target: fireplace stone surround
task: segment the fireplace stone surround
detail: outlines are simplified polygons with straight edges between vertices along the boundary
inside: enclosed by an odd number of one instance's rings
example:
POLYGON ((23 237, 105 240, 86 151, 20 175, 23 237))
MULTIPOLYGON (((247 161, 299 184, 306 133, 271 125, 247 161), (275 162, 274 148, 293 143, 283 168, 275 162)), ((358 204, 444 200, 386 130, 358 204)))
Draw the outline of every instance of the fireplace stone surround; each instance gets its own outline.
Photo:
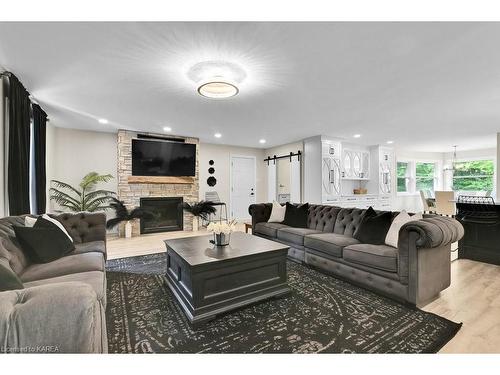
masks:
MULTIPOLYGON (((168 139, 177 138, 186 142, 196 144, 196 158, 195 177, 187 184, 181 178, 178 182, 166 183, 161 178, 149 177, 142 177, 138 183, 137 179, 129 180, 132 175, 132 139, 137 138, 138 133, 126 130, 119 130, 117 135, 118 169, 117 173, 118 179, 118 199, 123 200, 127 208, 131 208, 140 207, 140 198, 182 197, 184 202, 192 203, 199 200, 199 140, 196 138, 189 138, 169 135, 168 139)), ((185 211, 183 213, 183 229, 189 231, 193 229, 193 216, 185 211)), ((132 236, 140 235, 140 221, 136 220, 132 224, 132 236)), ((160 134, 146 133, 139 133, 159 137, 164 137, 160 134)), ((120 231, 124 230, 120 226, 120 231)))

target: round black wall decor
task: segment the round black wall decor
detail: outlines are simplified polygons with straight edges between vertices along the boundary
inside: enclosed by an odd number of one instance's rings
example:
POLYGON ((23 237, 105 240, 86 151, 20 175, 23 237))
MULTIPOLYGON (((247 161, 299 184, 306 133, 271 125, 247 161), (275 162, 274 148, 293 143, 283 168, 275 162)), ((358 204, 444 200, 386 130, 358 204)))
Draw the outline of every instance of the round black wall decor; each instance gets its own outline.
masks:
POLYGON ((207 182, 208 186, 212 187, 216 185, 217 181, 215 177, 211 176, 207 179, 207 182))
POLYGON ((215 170, 213 167, 210 167, 208 170, 209 174, 214 174, 215 170))
POLYGON ((210 166, 214 165, 214 160, 209 160, 209 165, 212 165, 210 166))

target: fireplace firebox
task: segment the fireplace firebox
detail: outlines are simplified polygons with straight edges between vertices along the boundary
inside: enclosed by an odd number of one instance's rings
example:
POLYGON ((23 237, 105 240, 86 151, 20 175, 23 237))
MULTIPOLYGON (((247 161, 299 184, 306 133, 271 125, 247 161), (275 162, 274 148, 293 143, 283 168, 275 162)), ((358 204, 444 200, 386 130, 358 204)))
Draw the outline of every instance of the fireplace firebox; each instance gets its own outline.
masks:
POLYGON ((140 233, 143 234, 173 231, 179 231, 183 230, 183 197, 153 197, 151 198, 140 198, 140 207, 152 213, 152 217, 150 218, 140 220, 140 233))

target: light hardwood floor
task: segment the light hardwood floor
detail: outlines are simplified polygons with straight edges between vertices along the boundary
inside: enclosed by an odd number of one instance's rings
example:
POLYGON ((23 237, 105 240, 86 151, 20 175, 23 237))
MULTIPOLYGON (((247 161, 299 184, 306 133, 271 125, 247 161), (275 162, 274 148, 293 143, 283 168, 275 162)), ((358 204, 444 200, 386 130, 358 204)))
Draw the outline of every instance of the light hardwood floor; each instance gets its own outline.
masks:
MULTIPOLYGON (((431 312, 457 322, 462 322, 463 326, 457 334, 447 345, 442 348, 441 353, 500 353, 500 266, 460 259, 452 262, 452 284, 435 300, 421 309, 431 312)), ((156 253, 165 251, 164 240, 189 236, 206 235, 205 229, 197 232, 176 232, 145 235, 129 239, 119 238, 108 238, 108 259, 135 256, 156 253)), ((237 229, 244 231, 242 223, 237 229)))

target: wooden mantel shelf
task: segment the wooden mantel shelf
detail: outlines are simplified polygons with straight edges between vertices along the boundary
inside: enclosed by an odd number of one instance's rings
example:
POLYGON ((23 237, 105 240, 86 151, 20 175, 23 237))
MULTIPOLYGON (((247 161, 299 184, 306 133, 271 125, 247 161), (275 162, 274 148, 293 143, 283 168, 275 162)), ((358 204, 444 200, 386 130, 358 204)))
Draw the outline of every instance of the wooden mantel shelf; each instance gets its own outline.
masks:
POLYGON ((128 182, 129 184, 133 183, 138 184, 195 184, 195 177, 191 176, 178 176, 180 177, 174 176, 128 176, 128 182))

